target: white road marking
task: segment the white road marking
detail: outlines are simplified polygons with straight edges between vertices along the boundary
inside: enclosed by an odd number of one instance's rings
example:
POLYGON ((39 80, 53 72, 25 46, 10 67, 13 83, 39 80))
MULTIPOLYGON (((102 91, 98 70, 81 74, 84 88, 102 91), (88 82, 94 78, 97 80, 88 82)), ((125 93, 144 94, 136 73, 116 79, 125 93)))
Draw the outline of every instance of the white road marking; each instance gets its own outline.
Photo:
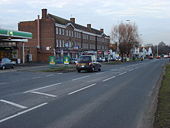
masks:
POLYGON ((107 81, 116 77, 117 76, 113 76, 104 80, 103 81, 103 82, 107 81))
POLYGON ((23 92, 26 93, 27 93, 39 90, 50 87, 59 85, 60 84, 62 83, 57 83, 55 84, 54 84, 42 87, 30 90, 23 92))
POLYGON ((12 105, 13 106, 23 109, 26 109, 27 107, 13 102, 5 100, 1 99, 3 100, 0 100, 0 102, 1 102, 12 105))
POLYGON ((124 72, 117 75, 118 76, 122 75, 128 72, 124 72))
POLYGON ((131 70, 127 70, 130 72, 134 70, 135 69, 129 69, 131 70))
POLYGON ((31 79, 38 79, 42 77, 40 77, 34 77, 31 79))
POLYGON ((53 74, 48 74, 50 75, 46 75, 46 77, 50 77, 55 75, 53 74))
POLYGON ((82 88, 72 92, 68 93, 68 95, 71 95, 78 92, 91 87, 97 84, 95 83, 93 84, 92 84, 88 86, 82 88))
POLYGON ((43 95, 51 97, 58 97, 55 95, 49 94, 40 92, 39 92, 34 91, 29 93, 32 93, 42 95, 43 95))
POLYGON ((74 81, 78 80, 89 77, 89 75, 88 75, 86 76, 85 76, 73 79, 71 80, 74 81))
POLYGON ((18 113, 14 115, 10 116, 0 120, 0 124, 1 123, 8 120, 16 117, 28 112, 41 107, 49 103, 44 103, 42 104, 41 104, 26 110, 18 113))
POLYGON ((59 74, 64 74, 62 73, 56 73, 59 74))

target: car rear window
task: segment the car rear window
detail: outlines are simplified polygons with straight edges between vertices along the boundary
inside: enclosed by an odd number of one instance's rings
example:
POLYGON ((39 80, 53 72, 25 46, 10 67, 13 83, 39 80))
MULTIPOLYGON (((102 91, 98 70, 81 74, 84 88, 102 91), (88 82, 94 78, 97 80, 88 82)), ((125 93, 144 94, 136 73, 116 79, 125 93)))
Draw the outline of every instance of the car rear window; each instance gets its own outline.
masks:
POLYGON ((82 63, 83 62, 91 62, 92 61, 91 56, 82 56, 80 57, 78 62, 82 63))

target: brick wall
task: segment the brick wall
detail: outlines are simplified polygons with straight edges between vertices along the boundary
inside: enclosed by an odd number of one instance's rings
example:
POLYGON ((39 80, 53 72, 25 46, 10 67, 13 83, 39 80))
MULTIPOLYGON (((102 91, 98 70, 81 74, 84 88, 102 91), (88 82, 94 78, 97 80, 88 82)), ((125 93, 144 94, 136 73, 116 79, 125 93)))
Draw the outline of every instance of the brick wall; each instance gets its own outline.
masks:
MULTIPOLYGON (((20 31, 24 31, 31 32, 33 36, 32 39, 29 39, 28 42, 25 43, 25 57, 28 53, 32 54, 32 58, 33 60, 31 61, 36 62, 37 60, 37 21, 27 21, 25 22, 20 22, 18 25, 18 30, 20 31)), ((19 52, 19 59, 20 57, 22 61, 22 43, 20 43, 18 44, 19 52)), ((26 61, 26 56, 25 58, 25 63, 26 61)))

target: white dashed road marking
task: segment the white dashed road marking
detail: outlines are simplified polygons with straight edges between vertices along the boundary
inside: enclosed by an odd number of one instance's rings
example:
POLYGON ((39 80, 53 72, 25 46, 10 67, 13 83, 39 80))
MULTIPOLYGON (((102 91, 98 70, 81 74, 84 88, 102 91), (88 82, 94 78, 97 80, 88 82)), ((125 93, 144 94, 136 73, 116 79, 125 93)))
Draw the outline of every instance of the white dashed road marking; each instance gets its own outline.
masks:
POLYGON ((107 81, 116 77, 117 76, 113 76, 104 80, 103 81, 103 82, 107 81))
POLYGON ((23 109, 26 109, 27 107, 13 102, 5 100, 1 99, 3 100, 0 100, 0 102, 1 102, 12 105, 13 106, 23 109))
POLYGON ((73 79, 71 80, 74 81, 78 80, 89 77, 89 75, 87 76, 85 76, 73 79))
POLYGON ((82 88, 72 92, 68 93, 68 95, 71 95, 80 91, 84 90, 93 86, 97 84, 95 83, 93 84, 92 84, 88 86, 82 88))
POLYGON ((127 73, 128 72, 124 72, 117 75, 118 76, 119 76, 127 73))

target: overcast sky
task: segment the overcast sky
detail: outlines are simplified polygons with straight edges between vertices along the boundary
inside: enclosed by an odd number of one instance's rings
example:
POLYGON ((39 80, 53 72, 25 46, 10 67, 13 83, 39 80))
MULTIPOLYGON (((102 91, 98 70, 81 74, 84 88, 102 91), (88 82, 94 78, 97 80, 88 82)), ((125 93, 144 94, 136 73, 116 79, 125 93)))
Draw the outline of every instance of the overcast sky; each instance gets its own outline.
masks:
POLYGON ((104 28, 105 33, 109 35, 112 27, 122 22, 126 23, 128 22, 135 23, 138 27, 139 34, 141 34, 141 37, 146 45, 148 43, 157 44, 161 41, 163 41, 170 46, 170 0, 0 0, 0 13, 1 11, 0 20, 0 28, 9 29, 17 29, 17 25, 19 21, 33 20, 38 17, 36 16, 41 14, 41 8, 47 8, 49 13, 68 19, 72 16, 76 18, 76 23, 84 25, 91 23, 93 27, 97 29, 104 28), (131 21, 125 21, 129 19, 131 21))

